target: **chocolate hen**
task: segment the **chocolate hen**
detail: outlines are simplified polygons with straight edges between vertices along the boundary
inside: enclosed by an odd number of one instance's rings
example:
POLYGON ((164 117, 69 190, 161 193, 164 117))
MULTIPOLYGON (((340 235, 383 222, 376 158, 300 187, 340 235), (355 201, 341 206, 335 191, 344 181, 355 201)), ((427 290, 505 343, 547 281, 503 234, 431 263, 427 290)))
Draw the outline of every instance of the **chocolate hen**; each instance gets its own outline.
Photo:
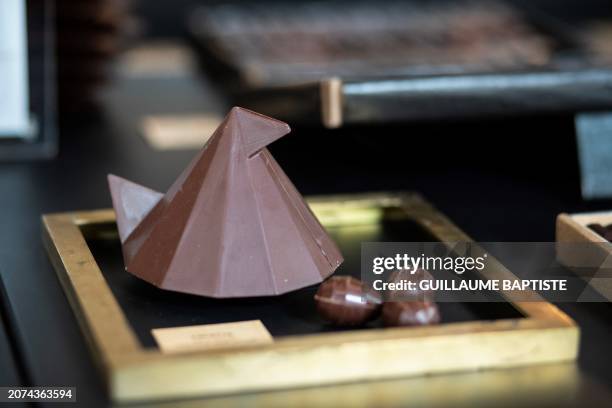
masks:
POLYGON ((245 297, 278 295, 318 283, 333 273, 343 260, 337 247, 288 178, 266 148, 268 144, 291 132, 287 124, 245 109, 235 107, 231 110, 201 152, 197 155, 164 195, 109 174, 109 183, 127 271, 148 282, 164 289, 218 298, 245 297))

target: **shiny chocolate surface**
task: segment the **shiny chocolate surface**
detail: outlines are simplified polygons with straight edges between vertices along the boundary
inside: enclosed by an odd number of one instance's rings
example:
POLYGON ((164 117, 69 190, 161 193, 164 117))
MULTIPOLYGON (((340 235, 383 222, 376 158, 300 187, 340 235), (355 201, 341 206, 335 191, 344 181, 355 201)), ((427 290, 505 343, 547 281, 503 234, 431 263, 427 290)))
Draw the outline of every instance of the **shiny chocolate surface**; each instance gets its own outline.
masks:
POLYGON ((322 283, 314 297, 317 309, 320 315, 326 320, 334 324, 344 326, 351 326, 363 324, 375 316, 379 310, 382 302, 380 296, 375 292, 366 289, 361 281, 350 276, 334 276, 322 283))
POLYGON ((440 322, 440 314, 437 306, 434 302, 422 301, 402 301, 400 302, 386 302, 382 309, 382 313, 383 321, 386 326, 420 326, 436 324, 440 322))
POLYGON ((386 299, 390 301, 426 301, 433 302, 434 298, 434 290, 423 290, 418 288, 420 281, 434 281, 435 279, 429 271, 420 268, 413 272, 405 269, 393 271, 389 277, 388 282, 399 283, 403 281, 415 282, 417 289, 413 290, 397 290, 389 291, 386 295, 386 299))

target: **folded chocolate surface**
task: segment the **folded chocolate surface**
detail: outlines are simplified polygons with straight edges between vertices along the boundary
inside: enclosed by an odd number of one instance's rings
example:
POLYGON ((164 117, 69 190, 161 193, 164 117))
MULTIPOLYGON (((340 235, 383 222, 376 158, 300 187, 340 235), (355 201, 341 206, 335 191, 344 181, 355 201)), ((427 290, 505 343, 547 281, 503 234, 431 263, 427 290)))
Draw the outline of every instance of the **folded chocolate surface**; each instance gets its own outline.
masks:
POLYGON ((339 250, 265 146, 290 132, 287 124, 242 108, 233 108, 202 150, 181 174, 164 196, 114 176, 108 176, 127 271, 161 288, 217 298, 262 296, 277 295, 318 283, 333 273, 343 260, 339 250))

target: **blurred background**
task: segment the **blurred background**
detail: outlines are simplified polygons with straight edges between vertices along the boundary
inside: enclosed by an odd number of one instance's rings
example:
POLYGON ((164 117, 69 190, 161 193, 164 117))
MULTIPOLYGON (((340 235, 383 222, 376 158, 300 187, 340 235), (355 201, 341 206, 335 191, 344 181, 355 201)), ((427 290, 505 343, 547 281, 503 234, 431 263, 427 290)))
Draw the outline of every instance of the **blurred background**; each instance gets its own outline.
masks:
MULTIPOLYGON (((0 280, 0 340, 4 326, 14 352, 16 384, 73 384, 79 387, 79 398, 94 405, 106 395, 40 240, 40 214, 111 207, 106 176, 111 173, 164 192, 204 144, 233 105, 243 106, 288 122, 293 132, 270 146, 272 154, 303 195, 395 190, 417 191, 476 241, 554 241, 556 214, 612 209, 612 7, 609 0, 505 0, 318 1, 92 0, 0 0, 0 280)), ((606 347, 612 334, 609 304, 561 305, 582 327, 580 370, 604 384, 601 392, 581 391, 575 402, 601 397, 608 403, 610 376, 606 347)), ((573 365, 569 370, 529 371, 525 376, 501 375, 527 384, 545 385, 557 402, 570 387, 547 380, 579 377, 573 365)), ((499 388, 513 400, 525 397, 505 380, 499 388)), ((475 390, 481 390, 481 377, 474 373, 467 380, 475 390)), ((486 402, 499 399, 496 391, 486 402)))
MULTIPOLYGON (((542 215, 593 199, 605 199, 612 195, 611 169, 612 145, 605 136, 612 128, 607 112, 612 108, 612 10, 607 1, 471 0, 245 2, 181 0, 148 2, 135 0, 10 0, 2 11, 3 18, 14 22, 2 43, 17 57, 5 59, 5 83, 16 96, 2 101, 5 110, 16 109, 22 127, 2 132, 0 155, 7 163, 46 157, 57 163, 74 162, 75 172, 86 165, 96 169, 93 185, 102 192, 105 173, 117 168, 143 172, 151 185, 165 189, 178 170, 205 142, 231 106, 240 105, 289 122, 293 133, 272 146, 272 151, 305 194, 406 188, 421 191, 462 219, 495 203, 519 206, 532 199, 550 204, 539 215, 537 207, 528 216, 544 227, 542 215), (146 170, 151 157, 166 165, 153 172, 146 170), (478 192, 487 196, 486 202, 473 199, 478 192)), ((486 239, 524 238, 511 226, 489 234, 489 225, 474 226, 486 239)), ((548 239, 551 233, 543 228, 535 238, 548 239)))

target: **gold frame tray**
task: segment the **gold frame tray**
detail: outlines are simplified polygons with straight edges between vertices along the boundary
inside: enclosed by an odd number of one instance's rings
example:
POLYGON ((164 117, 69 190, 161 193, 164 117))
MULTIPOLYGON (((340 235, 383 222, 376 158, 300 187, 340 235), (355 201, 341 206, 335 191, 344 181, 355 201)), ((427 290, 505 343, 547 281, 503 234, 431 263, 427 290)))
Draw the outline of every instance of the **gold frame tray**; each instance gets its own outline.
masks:
MULTIPOLYGON (((95 234, 97 226, 115 222, 113 209, 43 215, 43 238, 51 260, 83 332, 104 375, 111 398, 117 402, 147 401, 268 390, 346 382, 489 368, 499 368, 576 359, 579 340, 579 327, 566 315, 549 302, 512 302, 508 294, 501 294, 526 317, 519 318, 442 324, 437 326, 413 328, 389 328, 282 337, 269 345, 217 351, 206 351, 181 354, 163 354, 158 350, 144 348, 137 338, 101 272, 86 242, 87 234, 95 234)), ((379 193, 312 198, 307 199, 313 211, 325 226, 369 224, 399 214, 414 221, 438 239, 447 242, 472 241, 467 235, 418 195, 407 193, 379 193)), ((480 274, 487 279, 517 279, 512 273, 491 257, 487 268, 480 274)))
MULTIPOLYGON (((560 245, 557 250, 557 258, 560 263, 570 269, 585 267, 591 267, 598 266, 606 268, 610 268, 610 262, 608 261, 601 265, 593 265, 593 259, 609 260, 612 255, 612 244, 590 229, 588 225, 592 223, 599 223, 605 225, 612 223, 612 211, 596 211, 598 212, 576 213, 572 214, 560 213, 556 220, 556 243, 569 244, 574 243, 579 244, 592 243, 581 251, 569 250, 567 245, 560 245)), ((589 285, 608 300, 612 302, 612 280, 605 271, 602 275, 596 274, 588 279, 589 285)))

